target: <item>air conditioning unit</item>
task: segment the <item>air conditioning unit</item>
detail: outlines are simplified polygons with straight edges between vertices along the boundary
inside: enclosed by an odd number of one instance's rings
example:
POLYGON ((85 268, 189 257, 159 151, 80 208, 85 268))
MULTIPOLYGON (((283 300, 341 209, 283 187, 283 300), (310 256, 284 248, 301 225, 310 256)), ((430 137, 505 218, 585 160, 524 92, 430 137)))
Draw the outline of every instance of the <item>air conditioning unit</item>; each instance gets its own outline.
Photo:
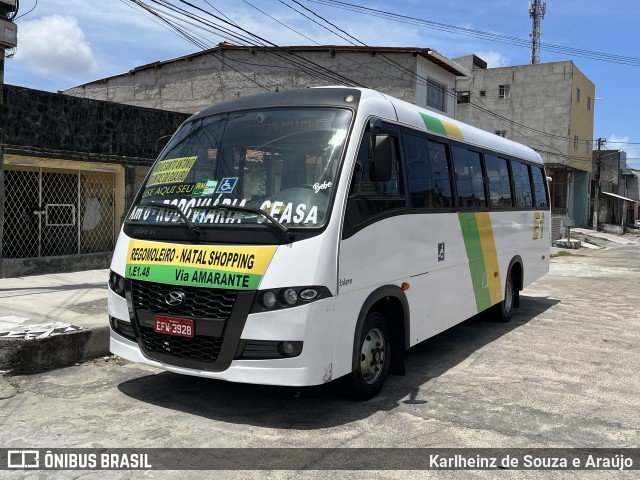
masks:
POLYGON ((0 20, 0 48, 15 48, 17 45, 17 26, 15 23, 5 20, 0 20))
POLYGON ((8 19, 12 19, 16 15, 17 5, 17 0, 0 0, 0 17, 4 17, 8 19))

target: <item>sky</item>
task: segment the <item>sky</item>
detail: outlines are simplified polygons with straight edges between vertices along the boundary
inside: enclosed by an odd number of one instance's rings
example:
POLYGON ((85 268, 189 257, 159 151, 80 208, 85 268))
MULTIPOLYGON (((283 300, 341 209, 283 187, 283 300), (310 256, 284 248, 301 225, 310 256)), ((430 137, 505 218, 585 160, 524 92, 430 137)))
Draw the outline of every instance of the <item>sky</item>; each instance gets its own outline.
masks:
MULTIPOLYGON (((5 83, 53 92, 105 77, 125 72, 138 66, 198 51, 196 46, 163 27, 133 6, 132 0, 21 0, 18 15, 18 46, 13 57, 5 61, 5 83)), ((627 152, 629 168, 640 168, 640 95, 633 89, 640 84, 640 47, 635 33, 640 22, 640 6, 637 0, 610 0, 606 2, 586 2, 582 0, 547 0, 545 17, 542 21, 542 43, 633 58, 636 66, 556 53, 542 49, 540 53, 541 62, 573 60, 575 64, 596 86, 594 138, 606 138, 606 149, 621 149, 627 152)), ((346 45, 346 41, 292 10, 287 5, 314 16, 300 6, 306 7, 369 46, 403 46, 435 49, 450 58, 474 53, 488 62, 490 67, 530 64, 531 49, 509 43, 490 41, 370 16, 307 0, 202 0, 189 0, 210 12, 227 17, 242 27, 278 45, 308 45, 312 43, 346 45)), ((531 29, 527 0, 459 0, 448 2, 425 0, 407 0, 392 2, 384 0, 344 0, 349 3, 449 25, 528 40, 531 29)), ((207 41, 211 45, 230 39, 207 32, 207 41)))

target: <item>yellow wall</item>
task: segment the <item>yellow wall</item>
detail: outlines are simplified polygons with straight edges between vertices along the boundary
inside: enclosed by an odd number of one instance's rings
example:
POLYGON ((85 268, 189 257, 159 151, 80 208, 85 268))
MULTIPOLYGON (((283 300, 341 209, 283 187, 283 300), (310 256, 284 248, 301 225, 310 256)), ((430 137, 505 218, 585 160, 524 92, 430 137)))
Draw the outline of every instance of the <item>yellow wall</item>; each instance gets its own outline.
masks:
POLYGON ((570 138, 568 148, 568 154, 571 158, 568 159, 568 164, 578 169, 590 172, 592 171, 592 166, 591 153, 594 147, 593 141, 594 137, 595 85, 573 64, 571 112, 570 121, 570 138), (578 136, 578 144, 576 149, 574 137, 578 136), (579 101, 577 98, 577 89, 581 90, 579 101), (585 141, 589 141, 588 146, 585 151, 585 141))

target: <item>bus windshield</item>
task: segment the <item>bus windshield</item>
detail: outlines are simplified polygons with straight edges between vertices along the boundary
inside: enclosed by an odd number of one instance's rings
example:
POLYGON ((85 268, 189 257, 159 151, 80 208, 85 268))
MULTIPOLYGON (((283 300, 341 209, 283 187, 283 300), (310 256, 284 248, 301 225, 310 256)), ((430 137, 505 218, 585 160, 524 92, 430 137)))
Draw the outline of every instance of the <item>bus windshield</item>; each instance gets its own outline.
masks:
POLYGON ((211 226, 227 228, 240 224, 264 228, 272 223, 254 209, 260 209, 287 228, 321 228, 328 219, 329 204, 337 181, 338 169, 352 115, 350 110, 335 108, 307 108, 278 108, 229 113, 199 118, 185 124, 174 136, 152 168, 127 219, 127 223, 153 225, 190 222, 200 228, 211 226), (183 215, 174 208, 158 208, 167 204, 178 206, 183 215), (224 205, 248 208, 215 208, 224 205))

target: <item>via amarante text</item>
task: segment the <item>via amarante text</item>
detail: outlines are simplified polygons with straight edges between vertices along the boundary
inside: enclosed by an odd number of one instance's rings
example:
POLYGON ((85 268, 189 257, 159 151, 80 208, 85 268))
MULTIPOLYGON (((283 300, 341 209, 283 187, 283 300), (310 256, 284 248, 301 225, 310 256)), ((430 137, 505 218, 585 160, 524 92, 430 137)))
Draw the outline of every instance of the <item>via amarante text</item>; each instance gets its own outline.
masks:
POLYGON ((190 273, 178 268, 175 273, 175 280, 186 283, 189 282, 202 285, 205 285, 242 288, 248 289, 250 286, 250 275, 242 274, 219 272, 215 272, 199 270, 190 273))

